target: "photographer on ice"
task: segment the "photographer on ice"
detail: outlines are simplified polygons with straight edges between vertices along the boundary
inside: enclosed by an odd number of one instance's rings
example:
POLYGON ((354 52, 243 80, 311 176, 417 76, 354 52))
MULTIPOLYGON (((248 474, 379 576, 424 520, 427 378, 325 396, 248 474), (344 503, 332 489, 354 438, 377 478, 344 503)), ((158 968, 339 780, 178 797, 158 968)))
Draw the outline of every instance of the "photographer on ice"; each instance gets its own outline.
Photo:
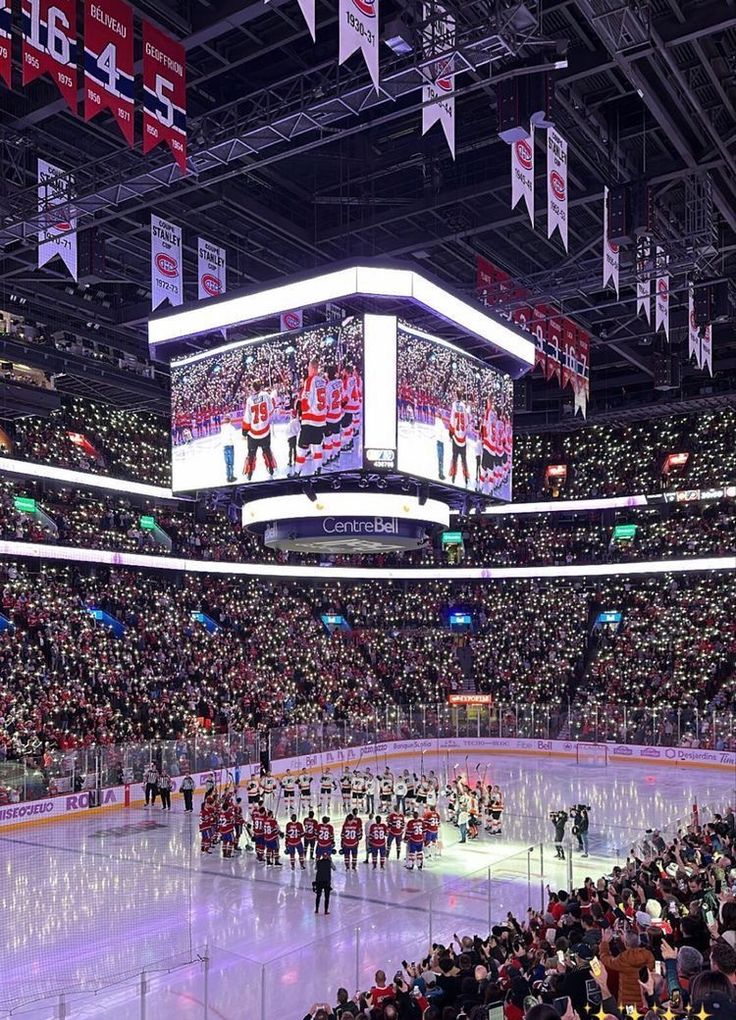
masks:
POLYGON ((557 859, 565 860, 565 854, 563 846, 565 835, 565 828, 569 815, 563 810, 551 812, 549 816, 555 830, 555 834, 554 839, 557 859))

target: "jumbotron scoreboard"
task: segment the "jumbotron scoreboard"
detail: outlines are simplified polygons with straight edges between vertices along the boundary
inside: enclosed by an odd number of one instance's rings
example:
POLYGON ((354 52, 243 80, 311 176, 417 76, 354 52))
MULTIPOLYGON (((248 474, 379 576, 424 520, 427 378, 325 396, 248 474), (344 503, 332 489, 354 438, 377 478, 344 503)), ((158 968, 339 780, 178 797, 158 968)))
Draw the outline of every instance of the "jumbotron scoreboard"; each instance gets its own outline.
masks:
POLYGON ((513 324, 408 268, 372 264, 341 268, 264 289, 208 300, 152 318, 148 328, 152 356, 170 359, 172 384, 172 489, 179 493, 216 493, 241 510, 243 526, 260 534, 274 548, 331 552, 405 550, 421 547, 435 529, 448 527, 451 512, 511 499, 513 464, 513 381, 533 367, 534 343, 513 324))

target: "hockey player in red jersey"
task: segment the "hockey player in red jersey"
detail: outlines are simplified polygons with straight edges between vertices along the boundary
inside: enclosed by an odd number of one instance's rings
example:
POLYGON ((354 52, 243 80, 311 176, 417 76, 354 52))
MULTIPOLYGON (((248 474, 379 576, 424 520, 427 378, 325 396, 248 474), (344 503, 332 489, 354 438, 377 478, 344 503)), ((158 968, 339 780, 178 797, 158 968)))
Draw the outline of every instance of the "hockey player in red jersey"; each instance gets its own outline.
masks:
POLYGON ((355 366, 348 363, 344 368, 342 380, 343 388, 342 450, 349 452, 353 450, 354 441, 359 432, 360 424, 362 397, 362 389, 360 377, 355 366))
POLYGON ((260 381, 254 381, 251 386, 251 391, 246 401, 243 415, 242 432, 247 441, 247 455, 243 475, 250 481, 255 470, 257 453, 260 448, 269 475, 273 477, 276 465, 271 446, 271 435, 272 423, 275 411, 275 403, 271 394, 261 386, 260 381))
POLYGON ((317 841, 316 856, 317 860, 326 857, 331 857, 334 852, 335 847, 334 840, 334 828, 330 823, 329 816, 324 816, 317 827, 317 841))
POLYGON ((285 829, 285 840, 286 852, 290 859, 291 870, 295 870, 295 856, 298 856, 301 868, 305 869, 305 855, 303 839, 304 835, 304 828, 301 822, 298 821, 296 814, 291 814, 290 819, 287 823, 285 829))
POLYGON ((425 811, 423 816, 425 852, 428 858, 434 856, 438 841, 440 824, 440 818, 439 814, 435 808, 431 807, 425 811))
POLYGON ((319 359, 313 358, 309 363, 307 378, 302 387, 299 398, 301 426, 297 442, 296 469, 295 473, 297 477, 303 474, 308 456, 311 452, 314 474, 321 474, 327 414, 327 380, 321 373, 319 359))
POLYGON ((305 852, 309 855, 310 859, 314 859, 317 840, 317 832, 318 822, 314 815, 314 811, 310 810, 305 818, 303 823, 305 852))
POLYGON ((251 813, 252 821, 252 829, 256 855, 256 859, 261 862, 265 862, 265 842, 264 823, 266 814, 264 809, 259 805, 254 807, 251 813))
POLYGON ((280 855, 280 835, 278 823, 272 812, 268 811, 263 822, 263 826, 265 845, 266 865, 281 866, 280 855))
POLYGON ((402 837, 404 830, 404 818, 403 814, 396 810, 392 810, 387 817, 388 838, 387 845, 387 849, 389 856, 392 845, 395 843, 396 847, 396 857, 400 860, 401 851, 402 837))
POLYGON ((422 870, 424 857, 424 822, 419 816, 418 812, 414 811, 412 817, 407 820, 405 830, 404 838, 407 845, 407 850, 406 857, 407 861, 406 868, 412 871, 416 862, 419 870, 422 870))
POLYGON ((343 855, 346 869, 356 870, 357 858, 359 843, 362 836, 362 826, 350 812, 346 817, 341 830, 341 851, 343 855))
POLYGON ((232 799, 230 795, 226 795, 223 799, 218 818, 219 834, 224 858, 231 858, 233 855, 235 840, 235 814, 232 799))
POLYGON ((368 834, 368 839, 372 860, 373 869, 375 870, 377 866, 377 859, 380 855, 380 868, 384 869, 387 853, 387 827, 385 822, 383 822, 379 814, 370 826, 368 834))
POLYGON ((205 796, 201 806, 199 827, 201 838, 201 853, 211 853, 211 849, 216 837, 218 810, 214 794, 205 796))

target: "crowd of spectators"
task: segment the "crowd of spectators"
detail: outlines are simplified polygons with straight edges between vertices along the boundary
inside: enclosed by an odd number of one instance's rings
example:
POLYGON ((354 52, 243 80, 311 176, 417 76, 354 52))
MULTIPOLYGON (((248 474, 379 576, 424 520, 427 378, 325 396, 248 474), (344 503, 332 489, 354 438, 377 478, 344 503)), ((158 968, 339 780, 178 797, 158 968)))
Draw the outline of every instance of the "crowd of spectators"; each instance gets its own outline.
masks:
POLYGON ((487 932, 452 936, 448 943, 433 943, 427 955, 408 946, 405 959, 377 972, 372 987, 351 995, 346 987, 336 991, 336 1003, 314 1003, 303 1020, 485 1020, 502 1012, 504 1020, 574 1020, 594 1016, 625 1020, 629 1016, 666 1017, 707 1016, 731 1020, 736 1014, 736 830, 733 806, 726 805, 722 813, 713 813, 703 825, 697 815, 669 841, 655 831, 632 849, 625 865, 596 880, 589 876, 580 887, 549 892, 545 910, 529 910, 521 920, 510 913, 487 932))
POLYGON ((0 744, 12 757, 32 738, 54 748, 95 743, 127 742, 208 732, 337 720, 364 721, 399 705, 436 706, 461 687, 492 693, 497 703, 510 703, 544 706, 603 703, 607 695, 630 708, 688 709, 702 713, 698 730, 684 726, 689 741, 712 747, 719 736, 702 723, 709 713, 730 719, 736 706, 736 582, 727 575, 649 578, 634 582, 608 581, 597 589, 580 582, 511 581, 480 585, 370 583, 313 585, 190 575, 161 576, 144 572, 104 570, 85 574, 67 567, 33 572, 5 561, 0 566, 1 614, 11 625, 0 632, 0 744), (612 658, 589 624, 599 610, 618 606, 624 615, 612 658), (472 637, 449 630, 448 609, 461 604, 476 621, 472 637), (349 630, 331 633, 322 621, 323 614, 344 614, 349 630), (118 632, 93 618, 89 608, 101 609, 122 625, 118 632), (192 616, 202 612, 217 628, 211 631, 192 616), (688 628, 681 642, 671 628, 688 628))
MULTIPOLYGON (((548 464, 566 463, 569 478, 559 494, 567 499, 638 493, 654 493, 664 489, 717 487, 736 482, 736 411, 725 409, 696 415, 669 417, 627 425, 592 425, 562 434, 516 435, 514 441, 514 499, 518 501, 551 498, 545 483, 545 470, 548 464), (686 468, 662 475, 666 455, 684 451, 690 454, 686 468)), ((108 406, 76 397, 64 399, 62 408, 47 418, 29 416, 15 423, 2 423, 15 442, 14 457, 164 485, 170 484, 170 422, 161 416, 141 411, 118 411, 108 406), (69 433, 85 435, 101 456, 93 457, 69 438, 69 433)), ((193 404, 189 401, 175 409, 178 414, 203 417, 219 400, 193 404)), ((217 382, 206 380, 210 389, 217 382)))
MULTIPOLYGON (((332 555, 331 562, 382 566, 396 564, 404 566, 563 566, 578 563, 614 563, 733 554, 736 543, 736 501, 724 500, 704 508, 691 503, 618 514, 614 520, 603 522, 600 512, 575 515, 558 514, 489 516, 463 522, 464 539, 463 556, 450 553, 437 542, 413 553, 351 557, 332 555), (623 522, 637 524, 635 538, 620 542, 613 539, 614 526, 623 522)), ((43 488, 34 482, 0 480, 0 537, 18 541, 50 542, 73 546, 165 555, 170 551, 139 525, 141 515, 151 515, 171 540, 170 554, 186 558, 238 562, 315 564, 326 558, 315 554, 280 553, 265 546, 259 537, 245 530, 223 512, 197 513, 194 504, 141 502, 108 493, 69 488, 43 488), (56 529, 14 508, 15 497, 34 497, 54 524, 56 529)))

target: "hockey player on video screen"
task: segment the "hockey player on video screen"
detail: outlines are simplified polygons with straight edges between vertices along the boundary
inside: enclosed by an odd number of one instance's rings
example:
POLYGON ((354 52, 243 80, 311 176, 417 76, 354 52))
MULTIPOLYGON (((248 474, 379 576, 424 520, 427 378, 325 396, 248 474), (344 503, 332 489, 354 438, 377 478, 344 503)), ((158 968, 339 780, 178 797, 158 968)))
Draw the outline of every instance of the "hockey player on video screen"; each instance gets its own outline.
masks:
POLYGON ((466 488, 469 481, 469 472, 467 462, 467 436, 469 416, 469 410, 463 398, 462 391, 456 390, 456 398, 451 406, 449 429, 452 442, 452 454, 451 465, 449 474, 450 480, 454 483, 456 478, 458 458, 461 461, 466 488))
POLYGON ((321 366, 318 358, 312 358, 309 363, 307 377, 301 389, 299 400, 301 412, 301 426, 297 442, 296 475, 300 476, 304 471, 307 458, 311 453, 314 474, 321 474, 323 455, 323 447, 327 414, 327 381, 321 371, 321 366))
POLYGON ((341 431, 343 412, 343 384, 336 365, 332 364, 327 367, 327 409, 324 446, 324 460, 325 464, 337 461, 340 455, 342 446, 341 431))
POLYGON ((246 401, 243 419, 242 432, 247 441, 247 455, 243 474, 250 482, 254 472, 258 450, 262 452, 264 462, 270 476, 273 477, 276 465, 271 446, 271 431, 275 408, 275 402, 271 393, 264 389, 260 381, 254 381, 251 386, 251 392, 246 401))

